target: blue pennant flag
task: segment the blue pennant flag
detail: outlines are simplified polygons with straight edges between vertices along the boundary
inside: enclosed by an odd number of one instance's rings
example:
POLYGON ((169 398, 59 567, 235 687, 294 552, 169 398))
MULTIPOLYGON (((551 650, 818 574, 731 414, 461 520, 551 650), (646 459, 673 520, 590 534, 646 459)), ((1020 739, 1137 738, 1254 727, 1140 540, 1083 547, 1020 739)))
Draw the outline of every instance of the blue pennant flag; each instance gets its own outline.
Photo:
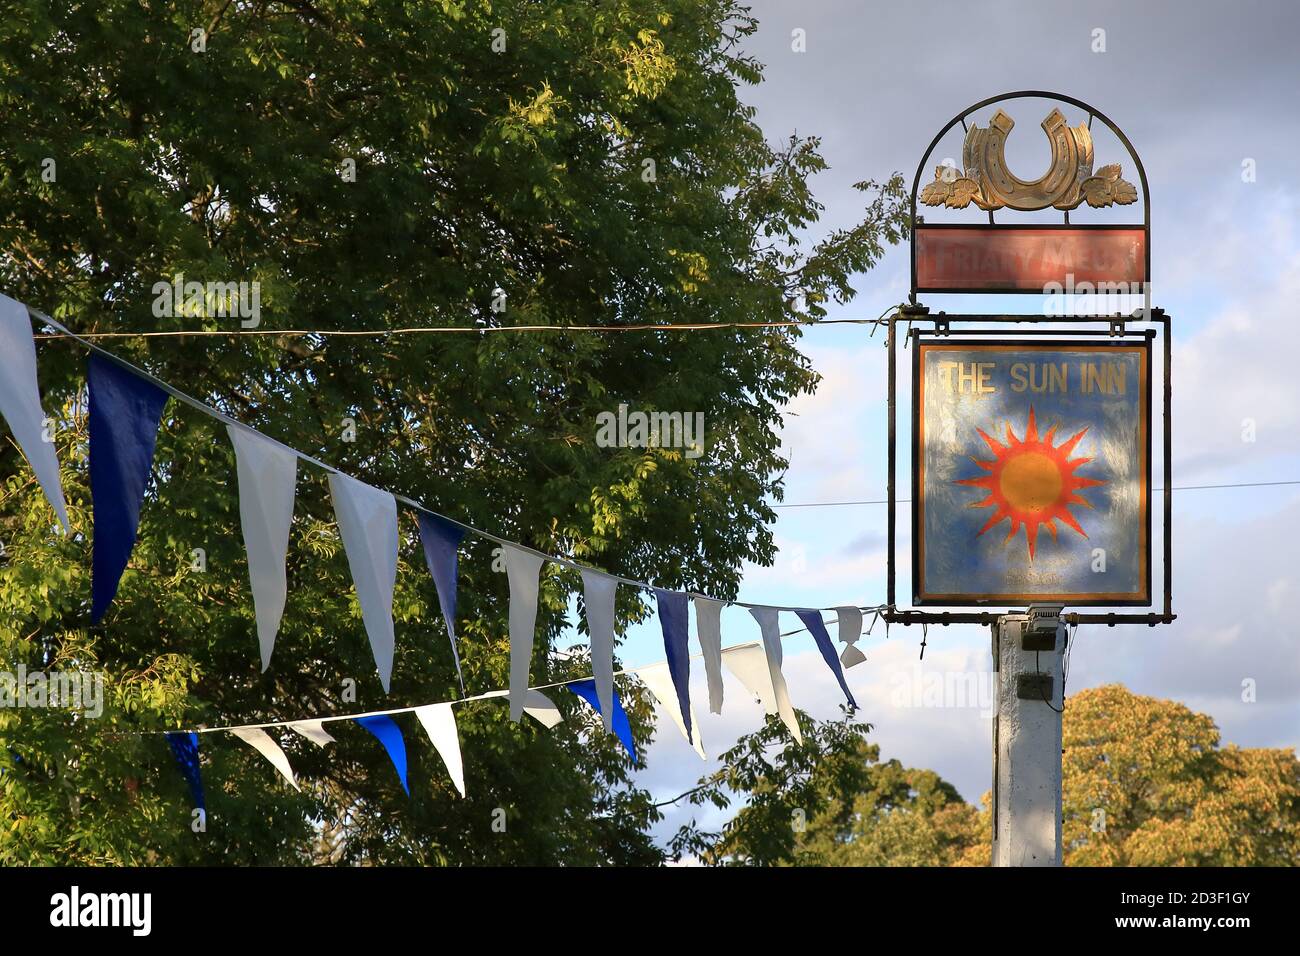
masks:
POLYGON ((668 667, 675 689, 688 741, 694 742, 689 697, 688 598, 687 593, 667 591, 655 587, 654 591, 663 635, 668 667))
POLYGON ((457 596, 457 578, 458 548, 465 533, 465 529, 439 516, 421 511, 416 514, 421 540, 427 563, 435 584, 442 612, 447 629, 462 694, 464 694, 464 683, 455 638, 454 626, 457 596))
MULTIPOLYGON (((629 721, 616 688, 614 688, 612 702, 612 729, 633 761, 637 760, 634 741, 629 721)), ((567 684, 568 689, 586 702, 599 714, 603 715, 594 678, 567 684)))
POLYGON ((819 611, 806 609, 796 611, 796 614, 812 635, 822 656, 834 674, 851 707, 856 710, 858 706, 847 685, 840 662, 819 611))
POLYGON ((403 788, 409 796, 410 792, 407 781, 407 759, 403 736, 398 725, 390 716, 384 715, 355 718, 356 722, 378 739, 386 750, 397 772, 403 788))
POLYGON ((141 506, 150 472, 161 415, 168 396, 162 389, 98 354, 91 354, 88 364, 89 405, 89 458, 94 527, 92 565, 92 621, 98 624, 111 603, 135 543, 141 506))
POLYGON ((205 801, 200 768, 198 737, 197 732, 170 732, 165 735, 180 769, 189 787, 192 798, 197 808, 206 812, 205 801))

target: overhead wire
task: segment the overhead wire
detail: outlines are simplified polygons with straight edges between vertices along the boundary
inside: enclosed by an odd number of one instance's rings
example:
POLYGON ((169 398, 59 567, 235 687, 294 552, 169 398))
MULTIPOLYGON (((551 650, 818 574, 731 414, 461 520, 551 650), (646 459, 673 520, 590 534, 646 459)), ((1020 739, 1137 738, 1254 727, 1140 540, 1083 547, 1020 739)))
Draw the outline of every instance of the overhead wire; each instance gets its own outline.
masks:
POLYGON ((81 332, 73 333, 65 329, 51 333, 36 333, 36 339, 56 339, 71 338, 84 341, 102 339, 207 337, 237 338, 255 336, 379 337, 422 334, 470 334, 548 332, 617 333, 649 331, 704 331, 803 327, 833 325, 883 325, 884 319, 829 319, 788 320, 767 322, 669 323, 644 323, 597 325, 432 326, 379 329, 266 329, 258 328, 227 330, 200 329, 180 330, 81 332))
MULTIPOLYGON (((1195 485, 1171 486, 1171 491, 1211 490, 1222 489, 1286 486, 1300 485, 1300 479, 1253 482, 1235 482, 1195 485)), ((888 499, 836 501, 818 502, 806 502, 787 504, 783 503, 769 505, 773 509, 783 509, 860 506, 888 504, 888 499)), ((911 503, 911 498, 896 498, 894 503, 911 503)), ((1162 492, 1164 487, 1152 487, 1151 492, 1162 492)))

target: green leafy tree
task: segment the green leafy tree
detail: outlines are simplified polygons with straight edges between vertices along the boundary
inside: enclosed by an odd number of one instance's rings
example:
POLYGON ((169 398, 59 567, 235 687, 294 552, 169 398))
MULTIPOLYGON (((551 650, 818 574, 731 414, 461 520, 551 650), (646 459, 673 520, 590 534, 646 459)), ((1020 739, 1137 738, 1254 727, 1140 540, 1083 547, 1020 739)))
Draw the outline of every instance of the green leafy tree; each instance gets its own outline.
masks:
MULTIPOLYGON (((869 783, 861 792, 835 798, 810 825, 795 858, 800 865, 899 866, 941 866, 966 865, 975 862, 971 849, 979 847, 986 836, 988 822, 976 808, 965 802, 955 788, 932 771, 907 768, 894 759, 871 768, 869 783)), ((878 761, 878 748, 872 747, 872 762, 878 761)), ((987 853, 977 863, 988 864, 987 853)))
POLYGON ((852 719, 817 721, 798 711, 803 741, 796 743, 780 720, 770 716, 762 729, 746 736, 720 758, 723 766, 681 797, 694 804, 726 809, 739 800, 739 809, 720 831, 707 832, 693 821, 680 829, 670 845, 675 855, 714 865, 874 866, 891 865, 948 865, 958 863, 980 836, 979 813, 963 801, 955 788, 930 771, 906 769, 896 760, 880 763, 880 748, 866 739, 872 725, 852 719))
POLYGON ((770 715, 761 729, 747 735, 719 758, 723 766, 681 797, 693 805, 727 809, 741 796, 744 801, 720 832, 703 831, 693 820, 675 835, 669 845, 676 859, 692 858, 711 865, 778 865, 799 862, 803 835, 811 819, 845 821, 843 798, 869 787, 872 763, 878 760, 878 747, 865 741, 871 725, 848 718, 840 721, 816 721, 797 710, 803 741, 797 743, 780 719, 770 715))
MULTIPOLYGON (((773 322, 823 314, 906 228, 900 179, 864 183, 860 222, 807 244, 821 210, 807 183, 824 165, 815 138, 768 145, 736 88, 761 80, 760 66, 739 51, 755 22, 732 0, 614 0, 602 3, 109 0, 91 5, 18 0, 0 23, 0 290, 90 334, 207 329, 214 337, 101 339, 102 344, 248 424, 369 482, 506 537, 631 577, 733 597, 743 563, 772 561, 771 502, 782 494, 777 428, 785 404, 817 383, 793 328, 765 327, 702 332, 514 333, 513 326, 773 322), (705 413, 707 450, 597 447, 596 416, 618 407, 705 413), (240 334, 240 320, 203 310, 155 316, 156 282, 258 282, 261 335, 240 334), (478 334, 385 334, 420 326, 478 328, 478 334), (345 329, 379 333, 346 337, 294 332, 345 329)), ((610 735, 573 731, 591 716, 557 691, 570 722, 554 731, 509 723, 499 700, 458 708, 469 796, 461 801, 408 717, 412 797, 405 797, 379 745, 358 727, 337 725, 339 743, 324 751, 288 735, 282 740, 305 787, 294 793, 255 752, 224 734, 202 738, 210 820, 205 834, 190 832, 189 797, 158 729, 349 712, 453 698, 460 691, 411 517, 405 514, 394 612, 398 637, 391 695, 380 692, 322 473, 303 464, 290 546, 288 602, 270 670, 260 672, 229 444, 219 424, 173 401, 165 414, 136 549, 106 621, 89 624, 91 525, 83 349, 64 339, 39 343, 44 404, 60 420, 56 438, 74 533, 61 536, 12 440, 0 447, 0 664, 96 671, 106 678, 103 717, 73 720, 63 711, 0 710, 0 861, 98 863, 647 863, 661 858, 646 833, 657 813, 610 735)), ((462 550, 457 640, 470 693, 507 682, 507 585, 491 543, 471 536, 462 550)), ((532 675, 539 683, 579 674, 583 663, 552 653, 573 618, 578 575, 550 565, 544 578, 532 675)), ((650 739, 650 704, 625 686, 639 742, 650 739)), ((619 629, 647 614, 643 595, 620 590, 619 629)))

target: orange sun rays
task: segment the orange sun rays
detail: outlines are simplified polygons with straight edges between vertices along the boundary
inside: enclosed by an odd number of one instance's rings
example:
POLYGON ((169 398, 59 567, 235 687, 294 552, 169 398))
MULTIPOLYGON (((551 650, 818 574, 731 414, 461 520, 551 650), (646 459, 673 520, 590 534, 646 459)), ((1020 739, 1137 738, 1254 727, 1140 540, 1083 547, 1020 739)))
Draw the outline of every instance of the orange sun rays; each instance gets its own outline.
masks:
POLYGON ((980 477, 955 480, 956 484, 980 487, 988 493, 985 498, 967 506, 973 508, 993 507, 994 512, 976 535, 982 535, 1005 519, 1011 521, 1006 541, 1010 541, 1023 524, 1025 530, 1030 560, 1034 559, 1039 528, 1044 527, 1056 540, 1058 520, 1082 536, 1088 537, 1069 509, 1070 504, 1091 508, 1092 504, 1078 493, 1081 489, 1106 484, 1104 480, 1076 476, 1075 471, 1093 458, 1068 458, 1087 432, 1085 428, 1058 446, 1052 444, 1057 426, 1053 425, 1040 439, 1034 411, 1031 405, 1023 441, 1018 439, 1008 423, 1005 444, 990 436, 980 428, 976 430, 995 457, 991 460, 972 459, 976 465, 989 473, 980 477))

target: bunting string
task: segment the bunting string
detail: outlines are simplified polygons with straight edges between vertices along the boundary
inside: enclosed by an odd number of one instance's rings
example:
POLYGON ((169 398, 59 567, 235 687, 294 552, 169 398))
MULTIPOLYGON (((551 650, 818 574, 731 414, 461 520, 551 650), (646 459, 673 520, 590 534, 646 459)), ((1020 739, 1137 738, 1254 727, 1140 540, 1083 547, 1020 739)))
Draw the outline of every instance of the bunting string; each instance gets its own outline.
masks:
MULTIPOLYGON (((430 704, 421 704, 346 714, 275 720, 234 725, 204 726, 166 730, 114 731, 118 736, 234 732, 238 731, 288 727, 305 724, 319 724, 383 716, 391 716, 419 711, 424 707, 470 703, 504 697, 509 694, 509 690, 503 688, 430 704)), ((526 689, 530 692, 540 692, 593 681, 593 675, 537 685, 526 689)), ((666 662, 660 661, 649 664, 615 670, 612 676, 637 676, 644 670, 664 667, 666 662)), ((749 649, 762 650, 762 643, 757 640, 721 647, 721 654, 749 649)), ((803 627, 780 633, 781 639, 808 632, 809 628, 803 627)), ((864 609, 873 613, 884 610, 884 605, 864 609)), ((703 654, 693 654, 692 659, 702 658, 703 654)))
POLYGON ((120 731, 111 736, 164 734, 200 812, 204 809, 198 735, 226 732, 262 754, 294 789, 299 787, 285 752, 266 729, 287 728, 322 748, 334 741, 323 724, 349 720, 368 731, 384 748, 408 796, 406 743, 394 715, 414 713, 440 756, 457 792, 465 794, 464 772, 453 704, 506 697, 512 721, 526 713, 550 729, 564 718, 543 690, 563 687, 584 701, 636 762, 635 741, 614 681, 615 674, 636 675, 701 758, 706 756, 689 690, 691 657, 704 659, 711 713, 722 711, 722 664, 760 701, 766 713, 779 715, 796 741, 803 741, 782 670, 782 638, 808 631, 853 710, 857 707, 841 671, 864 658, 856 646, 866 611, 876 620, 884 606, 817 609, 721 600, 692 592, 668 590, 535 549, 439 513, 408 496, 372 486, 243 423, 74 332, 50 316, 0 294, 0 409, 65 529, 67 525, 57 464, 39 395, 33 339, 33 319, 88 350, 89 465, 92 500, 92 622, 100 623, 114 598, 134 544, 164 409, 169 397, 223 424, 233 447, 262 671, 268 669, 287 596, 285 561, 295 502, 299 459, 326 472, 335 517, 383 691, 389 693, 395 643, 392 603, 400 545, 398 503, 415 510, 424 557, 436 589, 458 678, 459 699, 347 714, 173 730, 120 731), (455 638, 458 548, 466 531, 501 546, 509 588, 509 688, 467 695, 455 638), (530 673, 540 582, 546 561, 579 572, 590 640, 591 676, 532 686, 530 673), (620 584, 653 594, 664 641, 665 661, 614 671, 616 588, 620 584), (760 626, 762 641, 721 647, 720 612, 728 604, 745 608, 760 626), (843 653, 835 654, 821 611, 834 611, 843 653), (778 626, 781 611, 794 612, 805 627, 783 634, 778 626), (690 606, 694 604, 700 655, 690 653, 690 606))
MULTIPOLYGON (((177 388, 75 332, 44 312, 25 304, 30 315, 59 332, 61 336, 77 342, 90 351, 103 357, 147 381, 188 406, 231 427, 249 432, 280 447, 329 474, 339 475, 356 481, 360 480, 317 458, 263 433, 177 388)), ((395 500, 415 510, 441 519, 482 538, 532 555, 581 573, 594 571, 627 586, 654 593, 655 585, 602 570, 562 556, 550 554, 479 528, 433 510, 421 502, 397 492, 389 492, 395 500)), ((806 606, 773 605, 715 598, 696 592, 681 592, 693 598, 700 597, 744 608, 771 608, 775 610, 793 612, 807 610, 806 606)), ((864 611, 875 610, 870 607, 860 607, 864 611)), ((834 610, 834 608, 817 608, 817 610, 834 610)))

